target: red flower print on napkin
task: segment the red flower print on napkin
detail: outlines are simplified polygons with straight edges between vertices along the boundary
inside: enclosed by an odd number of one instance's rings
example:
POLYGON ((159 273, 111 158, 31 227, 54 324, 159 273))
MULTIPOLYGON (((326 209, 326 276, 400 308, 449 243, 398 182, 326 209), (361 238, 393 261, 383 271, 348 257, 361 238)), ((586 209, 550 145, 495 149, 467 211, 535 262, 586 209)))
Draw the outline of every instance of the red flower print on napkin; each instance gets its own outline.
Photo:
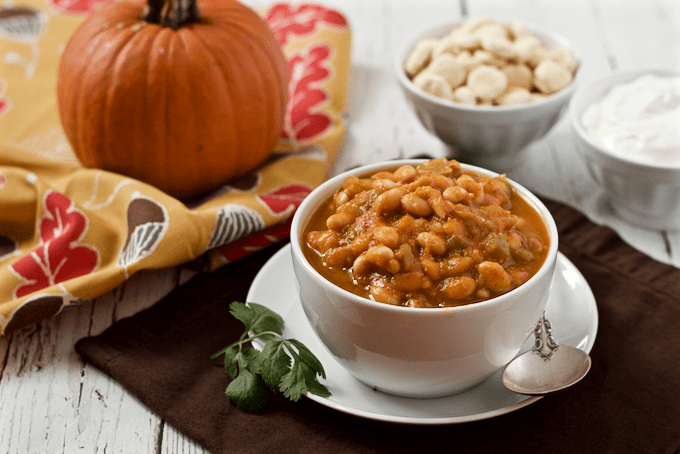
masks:
POLYGON ((112 0, 49 0, 55 9, 62 13, 79 14, 87 13, 93 10, 96 4, 104 2, 108 2, 112 0))
POLYGON ((292 5, 288 3, 278 3, 271 7, 264 19, 272 30, 276 38, 282 46, 286 45, 291 36, 303 36, 313 33, 320 26, 325 25, 345 28, 348 24, 344 16, 336 11, 325 8, 319 5, 307 4, 292 5))
POLYGON ((11 101, 9 98, 5 98, 4 95, 7 87, 7 83, 3 80, 0 79, 0 117, 8 111, 11 107, 11 101))
POLYGON ((287 212, 289 217, 300 204, 305 197, 313 190, 308 186, 297 184, 290 184, 292 185, 283 186, 264 194, 258 196, 258 200, 274 214, 280 215, 287 212))
POLYGON ((329 100, 330 96, 327 91, 321 88, 321 82, 328 78, 331 72, 326 67, 331 54, 330 46, 319 44, 306 49, 299 53, 291 55, 288 61, 291 78, 289 87, 290 93, 290 98, 282 136, 295 142, 307 140, 317 137, 326 131, 330 126, 332 122, 331 116, 323 112, 315 111, 321 105, 329 100))
POLYGON ((40 245, 29 254, 24 256, 11 266, 12 271, 18 276, 24 279, 25 283, 18 286, 14 291, 16 299, 23 296, 61 282, 87 274, 95 270, 98 263, 98 251, 92 247, 77 244, 83 237, 88 227, 88 220, 69 198, 60 193, 52 191, 46 191, 43 202, 45 213, 39 224, 40 245))

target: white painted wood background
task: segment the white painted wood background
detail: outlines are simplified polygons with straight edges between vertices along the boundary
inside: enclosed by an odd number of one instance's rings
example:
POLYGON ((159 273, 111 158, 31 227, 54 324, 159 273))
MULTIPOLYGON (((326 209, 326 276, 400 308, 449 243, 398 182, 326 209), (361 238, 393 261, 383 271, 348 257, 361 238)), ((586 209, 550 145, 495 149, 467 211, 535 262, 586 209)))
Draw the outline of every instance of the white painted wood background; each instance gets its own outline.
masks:
MULTIPOLYGON (((336 173, 355 165, 427 153, 440 157, 446 149, 421 127, 399 90, 392 72, 394 55, 413 36, 430 27, 483 14, 502 20, 520 20, 556 31, 568 38, 581 55, 584 81, 617 69, 644 67, 680 68, 680 2, 676 0, 323 0, 324 5, 335 7, 346 15, 353 29, 353 62, 349 108, 347 114, 348 130, 344 147, 335 167, 336 173)), ((186 272, 172 269, 140 273, 118 288, 84 307, 66 312, 0 342, 0 453, 205 453, 204 449, 164 422, 110 378, 82 361, 72 348, 78 339, 99 333, 118 320, 150 306, 191 276, 186 272)), ((680 233, 639 229, 617 218, 587 173, 565 117, 545 138, 530 147, 528 164, 508 175, 541 195, 561 200, 579 209, 596 222, 613 227, 627 242, 658 260, 680 268, 680 233)), ((269 5, 268 1, 252 0, 244 2, 257 9, 269 5)))

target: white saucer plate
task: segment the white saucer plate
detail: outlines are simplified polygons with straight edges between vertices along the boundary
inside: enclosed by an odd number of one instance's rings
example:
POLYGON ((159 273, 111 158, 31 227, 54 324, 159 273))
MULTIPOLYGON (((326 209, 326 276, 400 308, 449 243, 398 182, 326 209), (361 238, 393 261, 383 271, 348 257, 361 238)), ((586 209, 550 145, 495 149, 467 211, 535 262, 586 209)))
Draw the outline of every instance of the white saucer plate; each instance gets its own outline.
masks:
MULTIPOLYGON (((517 410, 541 399, 513 393, 504 387, 501 380, 502 369, 479 385, 462 393, 441 398, 419 399, 396 396, 377 391, 359 381, 346 371, 330 354, 313 331, 306 318, 299 300, 297 284, 292 265, 291 248, 289 244, 277 252, 263 267, 255 278, 247 296, 247 301, 257 303, 269 308, 283 317, 285 325, 283 335, 303 342, 320 360, 328 378, 319 380, 333 393, 330 397, 324 398, 310 394, 306 395, 312 400, 339 411, 370 419, 409 424, 448 424, 468 422, 490 418, 517 410)), ((594 296, 584 277, 564 255, 558 253, 555 278, 545 313, 553 325, 553 333, 558 343, 574 346, 590 352, 594 343, 598 326, 598 314, 594 296)), ((533 347, 533 337, 525 342, 522 352, 529 350, 533 347)), ((579 392, 575 389, 568 392, 579 392)))

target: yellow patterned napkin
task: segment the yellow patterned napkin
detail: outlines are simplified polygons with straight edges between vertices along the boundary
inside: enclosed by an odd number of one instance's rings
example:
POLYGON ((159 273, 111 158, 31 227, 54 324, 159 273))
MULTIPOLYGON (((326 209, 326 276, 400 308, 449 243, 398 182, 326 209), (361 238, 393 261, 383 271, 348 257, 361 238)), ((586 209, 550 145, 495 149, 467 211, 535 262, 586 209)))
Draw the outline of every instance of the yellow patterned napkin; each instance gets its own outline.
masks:
POLYGON ((111 290, 139 270, 168 267, 192 262, 209 271, 288 236, 291 216, 305 195, 326 179, 343 141, 345 129, 341 116, 346 106, 349 82, 351 34, 346 19, 339 13, 320 5, 277 3, 261 13, 282 45, 291 72, 290 97, 284 131, 273 155, 262 167, 187 205, 147 184, 117 174, 81 167, 61 129, 56 100, 56 81, 60 54, 69 38, 98 0, 25 0, 21 3, 0 0, 0 332, 4 334, 55 314, 67 306, 82 303, 111 290))

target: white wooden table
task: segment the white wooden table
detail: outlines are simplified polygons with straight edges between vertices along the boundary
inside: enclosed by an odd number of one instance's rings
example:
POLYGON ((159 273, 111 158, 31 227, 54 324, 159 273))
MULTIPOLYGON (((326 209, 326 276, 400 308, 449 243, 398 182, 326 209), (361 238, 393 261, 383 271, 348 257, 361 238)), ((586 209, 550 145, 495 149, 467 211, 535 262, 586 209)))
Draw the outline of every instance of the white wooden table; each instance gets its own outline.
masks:
MULTIPOLYGON (((421 127, 398 88, 392 72, 395 51, 425 28, 483 14, 506 21, 516 19, 557 31, 568 38, 581 55, 584 81, 617 69, 644 67, 680 68, 680 1, 672 0, 324 0, 324 4, 337 8, 347 16, 353 29, 353 65, 349 108, 347 113, 348 131, 343 150, 336 164, 335 173, 355 165, 426 153, 443 157, 446 148, 421 127)), ((205 451, 154 414, 112 379, 81 360, 72 347, 79 338, 99 333, 118 320, 150 306, 190 277, 189 272, 172 269, 140 273, 118 288, 85 307, 69 311, 0 342, 0 453, 200 453, 205 451)), ((680 233, 640 229, 617 218, 586 171, 565 117, 546 137, 530 147, 528 164, 508 175, 541 195, 560 200, 581 210, 595 222, 613 227, 628 243, 658 260, 680 268, 680 233)), ((267 6, 268 1, 252 0, 244 2, 256 8, 267 6)))

